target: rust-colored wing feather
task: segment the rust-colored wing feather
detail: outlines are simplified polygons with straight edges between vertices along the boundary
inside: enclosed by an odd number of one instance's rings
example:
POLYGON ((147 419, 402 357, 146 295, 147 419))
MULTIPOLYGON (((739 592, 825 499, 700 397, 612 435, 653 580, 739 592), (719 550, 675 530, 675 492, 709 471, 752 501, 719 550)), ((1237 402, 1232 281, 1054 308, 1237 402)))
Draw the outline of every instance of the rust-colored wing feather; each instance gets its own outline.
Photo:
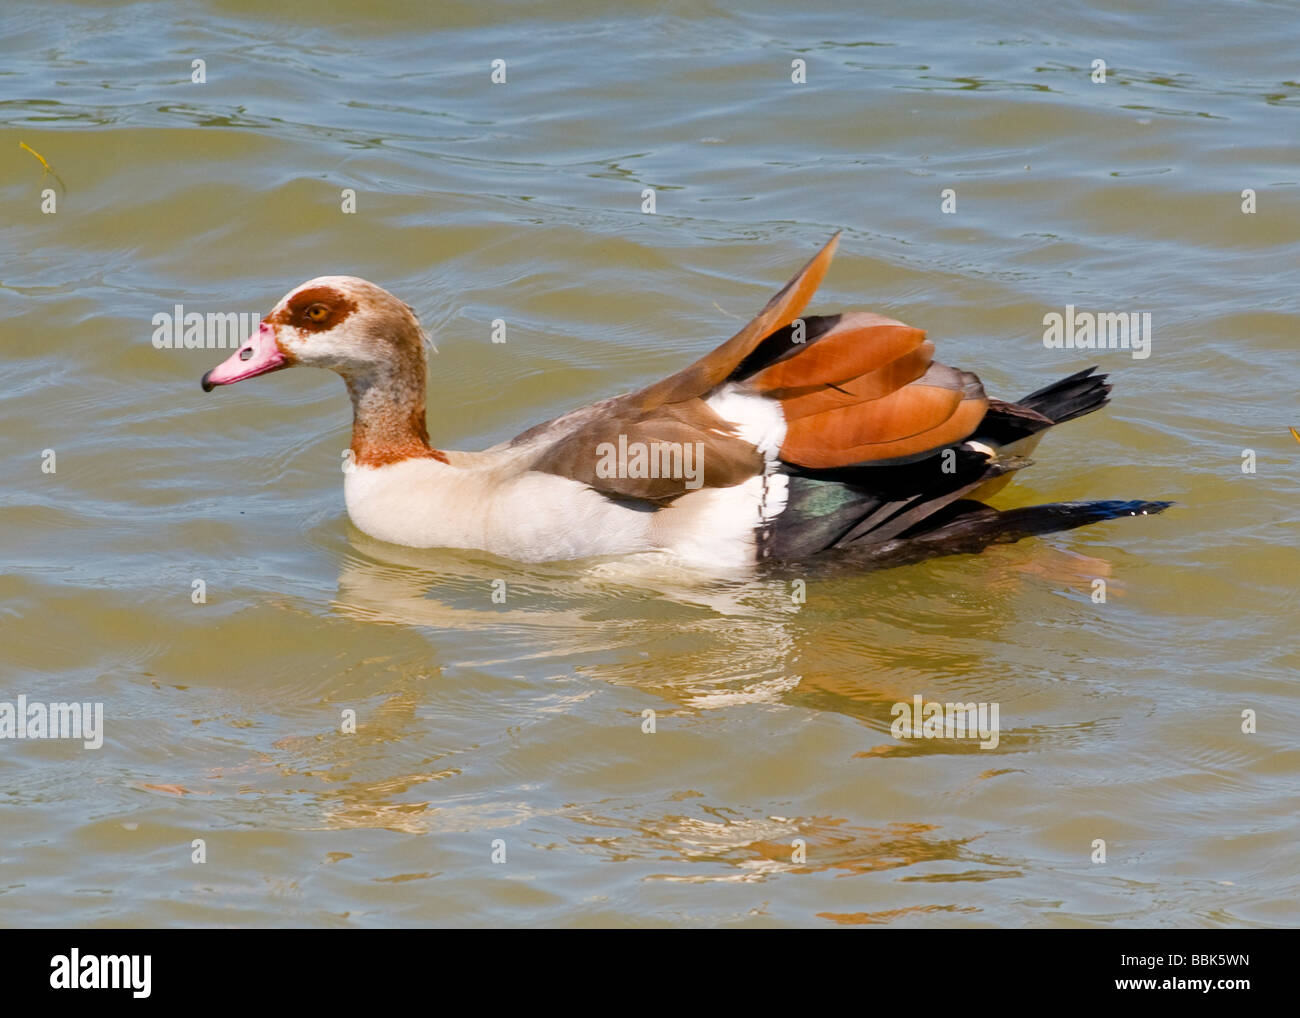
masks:
POLYGON ((631 396, 631 401, 644 410, 664 404, 702 396, 728 378, 735 368, 762 340, 793 322, 803 311, 823 279, 836 249, 840 235, 838 231, 828 242, 765 306, 754 319, 727 341, 683 370, 631 396))
POLYGON ((867 312, 844 313, 831 329, 806 346, 792 345, 789 352, 752 376, 750 382, 760 392, 846 383, 867 376, 925 344, 925 332, 894 320, 867 312))
POLYGON ((792 421, 781 449, 782 460, 812 469, 830 469, 920 458, 948 445, 961 442, 974 433, 987 410, 987 398, 982 395, 970 397, 913 383, 882 399, 792 421))
POLYGON ((874 370, 855 378, 838 383, 795 389, 774 389, 769 395, 780 399, 787 422, 825 411, 880 398, 921 377, 932 363, 934 347, 928 340, 902 356, 874 370))
POLYGON ((755 355, 771 354, 765 363, 747 366, 740 385, 779 400, 788 426, 780 457, 787 462, 810 469, 831 469, 919 458, 939 448, 966 439, 975 431, 989 405, 977 376, 933 362, 933 346, 922 331, 892 319, 865 312, 846 312, 836 317, 808 319, 812 339, 804 346, 785 336, 771 338, 755 355))

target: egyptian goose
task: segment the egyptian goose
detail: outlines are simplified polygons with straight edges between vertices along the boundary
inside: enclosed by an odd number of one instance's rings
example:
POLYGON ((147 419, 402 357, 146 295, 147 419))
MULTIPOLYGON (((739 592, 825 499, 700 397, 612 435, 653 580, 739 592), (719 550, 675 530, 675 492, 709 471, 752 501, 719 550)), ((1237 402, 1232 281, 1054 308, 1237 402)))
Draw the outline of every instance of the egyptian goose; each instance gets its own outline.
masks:
POLYGON ((923 331, 867 311, 799 318, 830 265, 838 233, 751 321, 723 345, 664 381, 562 415, 482 452, 441 451, 429 444, 425 415, 426 337, 412 308, 380 287, 356 277, 328 276, 307 281, 284 297, 237 352, 202 377, 204 391, 299 364, 328 368, 342 376, 353 404, 352 457, 343 482, 348 513, 358 528, 376 538, 407 546, 479 549, 517 560, 538 562, 662 550, 707 566, 736 567, 764 560, 794 560, 833 550, 871 565, 892 565, 1127 515, 1160 512, 1170 502, 1120 501, 1058 503, 997 512, 977 501, 1005 484, 1048 428, 1104 406, 1111 387, 1089 368, 1010 403, 988 397, 976 375, 939 364, 923 331))

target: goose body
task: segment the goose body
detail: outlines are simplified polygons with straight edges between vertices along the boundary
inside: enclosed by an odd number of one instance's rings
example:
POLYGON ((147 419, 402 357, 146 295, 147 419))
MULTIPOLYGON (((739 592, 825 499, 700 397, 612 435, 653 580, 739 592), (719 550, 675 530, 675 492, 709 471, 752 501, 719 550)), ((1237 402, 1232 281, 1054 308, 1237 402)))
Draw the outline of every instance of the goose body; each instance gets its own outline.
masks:
MULTIPOLYGON (((527 440, 506 443, 479 453, 447 452, 447 462, 433 458, 410 458, 374 466, 352 465, 345 474, 344 489, 349 516, 359 528, 377 539, 408 546, 481 549, 524 562, 667 551, 692 561, 730 567, 754 562, 759 524, 778 515, 784 507, 785 474, 761 472, 735 485, 686 491, 669 506, 654 510, 624 499, 612 499, 588 485, 568 477, 532 469, 532 464, 554 438, 545 432, 527 440)), ((722 392, 708 401, 744 434, 780 427, 780 417, 760 401, 722 392)), ((553 423, 558 430, 580 423, 562 418, 553 423)))
POLYGON ((977 376, 939 364, 922 331, 869 312, 800 318, 829 264, 836 236, 738 334, 694 364, 652 386, 575 410, 482 452, 442 451, 430 445, 425 418, 425 337, 411 308, 373 283, 346 275, 315 278, 286 294, 238 352, 203 376, 204 390, 300 364, 331 368, 343 377, 354 405, 353 436, 344 482, 346 509, 357 528, 378 539, 407 546, 479 549, 524 562, 660 551, 706 567, 733 568, 835 552, 878 566, 960 551, 1105 519, 1161 511, 1166 502, 1063 502, 1000 513, 978 501, 1004 485, 1050 426, 1104 406, 1110 387, 1090 368, 1011 404, 988 398, 977 376))

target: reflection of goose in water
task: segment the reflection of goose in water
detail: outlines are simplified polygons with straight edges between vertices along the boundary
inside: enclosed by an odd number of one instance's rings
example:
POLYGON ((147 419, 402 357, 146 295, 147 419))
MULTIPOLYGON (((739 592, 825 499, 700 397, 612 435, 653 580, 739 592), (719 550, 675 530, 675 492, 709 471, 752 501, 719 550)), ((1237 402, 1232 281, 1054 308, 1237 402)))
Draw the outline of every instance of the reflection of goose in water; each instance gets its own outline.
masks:
POLYGON ((410 549, 379 541, 349 527, 350 550, 341 566, 334 610, 358 620, 483 634, 475 658, 457 663, 484 667, 510 661, 540 663, 552 658, 572 670, 597 674, 604 680, 636 685, 686 705, 705 707, 745 701, 775 701, 799 680, 783 671, 794 647, 786 626, 800 608, 786 579, 749 576, 730 580, 705 577, 669 554, 651 553, 570 563, 519 564, 476 551, 410 549))
MULTIPOLYGON (((883 574, 841 567, 763 573, 721 582, 659 555, 523 566, 479 552, 408 549, 379 541, 348 527, 332 611, 361 623, 411 630, 385 641, 395 646, 416 643, 357 736, 341 740, 306 737, 293 746, 293 771, 339 775, 320 796, 317 823, 331 829, 376 827, 412 833, 525 831, 547 812, 546 825, 586 852, 664 859, 648 880, 761 882, 791 872, 863 873, 948 860, 963 863, 963 880, 1005 877, 1004 863, 973 857, 961 839, 908 813, 873 812, 867 823, 796 806, 776 817, 770 809, 671 788, 650 803, 612 778, 606 799, 533 802, 524 776, 485 777, 511 758, 509 725, 564 727, 566 717, 589 716, 573 730, 591 732, 589 712, 576 707, 607 684, 636 692, 613 693, 609 727, 633 733, 565 751, 544 750, 546 767, 572 778, 595 766, 651 766, 639 733, 641 705, 656 710, 662 735, 689 738, 692 760, 723 731, 751 724, 755 711, 785 710, 778 740, 736 755, 736 766, 781 770, 786 751, 818 759, 809 718, 819 714, 843 734, 825 765, 851 769, 867 786, 878 779, 877 761, 977 752, 963 796, 1017 765, 995 761, 1042 741, 1082 740, 1090 723, 1026 725, 1016 710, 1016 676, 989 675, 980 648, 1004 644, 1023 597, 1042 603, 1035 576, 1045 560, 1077 563, 1080 579, 1107 571, 1106 564, 1067 553, 1010 547, 994 549, 981 560, 978 592, 954 603, 954 584, 971 565, 955 558, 883 574), (919 692, 937 699, 1007 700, 1003 743, 986 755, 964 743, 891 739, 890 704, 919 692), (959 621, 988 642, 952 642, 942 637, 959 621), (805 862, 792 859, 790 845, 798 837, 809 845, 805 862), (504 604, 491 600, 496 580, 506 581, 504 604), (795 579, 806 581, 806 604, 793 596, 795 579)), ((887 922, 891 917, 833 908, 835 922, 887 922)))
POLYGON ((737 335, 693 364, 656 384, 564 414, 484 452, 445 452, 429 445, 425 413, 425 337, 411 308, 375 284, 350 276, 319 277, 286 294, 241 349, 202 377, 204 390, 300 364, 330 368, 344 377, 354 406, 351 467, 344 478, 347 509, 357 527, 382 540, 411 547, 481 549, 515 561, 536 562, 665 551, 711 569, 739 568, 760 561, 798 561, 835 548, 868 565, 894 565, 1127 515, 1160 512, 1168 503, 1114 501, 1048 504, 998 512, 978 502, 1006 484, 1047 429, 1104 406, 1110 388, 1087 369, 1010 403, 988 397, 977 375, 938 364, 922 331, 873 313, 851 312, 824 317, 800 317, 830 264, 835 237, 737 335))
POLYGON ((333 609, 359 621, 417 627, 438 643, 437 630, 481 633, 472 657, 450 663, 475 667, 555 661, 568 671, 643 689, 689 709, 721 708, 746 703, 780 703, 840 711, 888 733, 888 705, 921 689, 937 691, 981 672, 980 661, 933 637, 947 626, 960 625, 996 644, 1017 614, 1017 600, 1045 585, 1071 588, 1084 599, 1095 577, 1110 575, 1109 563, 1052 547, 1029 555, 1015 547, 992 550, 981 561, 980 601, 955 605, 950 592, 964 566, 960 559, 884 574, 863 574, 842 561, 828 560, 811 569, 771 569, 729 580, 707 577, 667 555, 649 554, 571 563, 518 564, 475 551, 409 549, 379 541, 350 526, 333 609))

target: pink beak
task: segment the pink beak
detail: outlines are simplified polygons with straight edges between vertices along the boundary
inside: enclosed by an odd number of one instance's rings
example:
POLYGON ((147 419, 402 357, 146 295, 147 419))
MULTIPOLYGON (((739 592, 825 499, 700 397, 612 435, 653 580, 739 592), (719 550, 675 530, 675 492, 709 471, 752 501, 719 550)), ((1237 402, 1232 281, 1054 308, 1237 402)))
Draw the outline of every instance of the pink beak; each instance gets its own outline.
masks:
POLYGON ((203 391, 209 392, 218 385, 228 385, 244 379, 286 368, 292 363, 280 349, 272 326, 263 321, 257 331, 230 357, 206 373, 201 380, 203 391))

